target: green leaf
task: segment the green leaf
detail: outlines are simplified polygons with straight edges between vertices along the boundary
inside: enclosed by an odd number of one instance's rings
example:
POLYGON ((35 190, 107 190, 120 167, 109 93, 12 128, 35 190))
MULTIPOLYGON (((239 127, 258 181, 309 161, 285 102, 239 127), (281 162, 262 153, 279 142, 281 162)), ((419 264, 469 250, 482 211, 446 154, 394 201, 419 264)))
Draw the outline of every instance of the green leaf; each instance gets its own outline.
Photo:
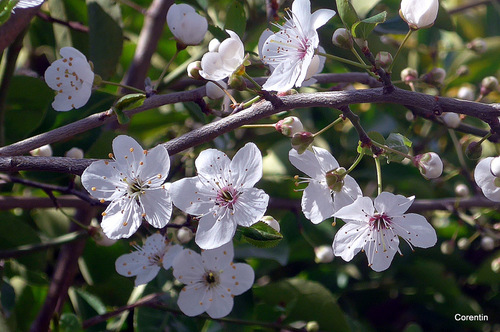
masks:
POLYGON ((360 21, 359 17, 349 0, 336 0, 337 7, 338 13, 345 27, 350 31, 352 27, 356 22, 360 21))
POLYGON ((2 308, 2 310, 6 316, 10 316, 11 311, 13 310, 16 302, 16 297, 15 290, 11 284, 6 280, 3 280, 0 290, 0 301, 2 308))
POLYGON ((356 11, 360 18, 364 18, 381 0, 351 0, 351 2, 356 11))
POLYGON ((233 31, 241 37, 245 32, 246 26, 246 16, 244 8, 244 3, 240 0, 236 1, 232 1, 227 11, 226 17, 226 21, 224 29, 228 29, 233 31))
POLYGON ((60 331, 67 332, 82 331, 83 329, 80 321, 76 315, 72 313, 65 313, 63 314, 62 314, 59 322, 60 324, 60 331))
POLYGON ((225 39, 229 37, 229 35, 223 30, 219 27, 211 25, 208 26, 208 31, 217 39, 221 42, 225 39))
POLYGON ((398 15, 382 23, 375 27, 374 31, 380 34, 398 34, 405 35, 408 33, 409 29, 408 24, 398 15))
POLYGON ((142 105, 146 97, 146 95, 141 93, 136 93, 132 94, 129 94, 122 97, 115 103, 115 107, 120 110, 125 110, 138 107, 142 105))
POLYGON ((452 20, 451 16, 447 11, 447 10, 443 8, 441 4, 439 4, 439 8, 437 17, 433 26, 434 27, 445 30, 450 31, 455 31, 455 26, 452 20))
POLYGON ((308 321, 316 321, 319 325, 320 330, 325 331, 350 331, 350 328, 342 311, 330 291, 322 285, 314 281, 305 280, 297 278, 293 278, 259 287, 254 287, 253 291, 255 296, 263 301, 267 304, 273 306, 270 310, 278 311, 282 315, 284 310, 287 314, 284 323, 288 324, 299 320, 308 321))
POLYGON ((96 296, 83 290, 77 289, 76 292, 93 310, 100 315, 105 314, 106 312, 106 308, 105 306, 100 299, 96 296))
POLYGON ((6 22, 10 17, 12 9, 14 8, 18 1, 14 0, 1 0, 0 3, 0 25, 6 22))
MULTIPOLYGON (((409 149, 412 145, 412 143, 409 139, 402 135, 398 133, 391 133, 388 137, 385 142, 386 145, 391 148, 406 154, 408 155, 409 149)), ((391 161, 401 162, 405 157, 398 154, 392 153, 389 151, 387 151, 386 154, 388 158, 388 162, 391 161)))
POLYGON ((239 231, 244 239, 251 244, 257 247, 262 248, 268 248, 276 246, 283 238, 282 234, 278 232, 273 228, 263 222, 259 222, 249 227, 242 227, 238 228, 239 231))
POLYGON ((367 39, 370 34, 377 25, 386 21, 387 12, 385 11, 366 19, 357 22, 353 24, 352 29, 352 33, 354 38, 358 38, 367 39))
POLYGON ((89 27, 90 59, 93 62, 95 73, 98 74, 105 80, 109 79, 115 72, 122 51, 123 43, 123 33, 119 23, 121 19, 120 9, 118 4, 111 0, 87 0, 89 27))

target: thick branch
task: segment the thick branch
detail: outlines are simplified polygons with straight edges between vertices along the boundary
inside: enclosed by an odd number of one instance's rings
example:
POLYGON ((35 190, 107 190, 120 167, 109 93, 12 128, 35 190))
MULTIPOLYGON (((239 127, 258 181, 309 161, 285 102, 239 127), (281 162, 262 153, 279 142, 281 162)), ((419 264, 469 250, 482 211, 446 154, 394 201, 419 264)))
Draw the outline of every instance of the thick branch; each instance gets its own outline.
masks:
POLYGON ((40 6, 30 8, 22 9, 16 9, 9 19, 4 24, 0 26, 0 52, 1 52, 12 43, 17 36, 27 27, 31 20, 36 14, 39 10, 40 6))
POLYGON ((165 24, 167 11, 174 1, 172 0, 154 0, 147 11, 145 18, 143 27, 140 34, 137 46, 132 63, 127 74, 123 80, 123 84, 139 88, 144 88, 144 83, 151 61, 152 56, 157 48, 157 45, 162 33, 165 24))
MULTIPOLYGON (((26 197, 0 196, 0 210, 8 210, 16 208, 26 209, 47 208, 55 208, 53 199, 46 197, 26 197)), ((64 195, 62 196, 57 196, 57 203, 60 208, 71 208, 84 209, 89 208, 90 204, 83 200, 79 197, 71 195, 64 195)))

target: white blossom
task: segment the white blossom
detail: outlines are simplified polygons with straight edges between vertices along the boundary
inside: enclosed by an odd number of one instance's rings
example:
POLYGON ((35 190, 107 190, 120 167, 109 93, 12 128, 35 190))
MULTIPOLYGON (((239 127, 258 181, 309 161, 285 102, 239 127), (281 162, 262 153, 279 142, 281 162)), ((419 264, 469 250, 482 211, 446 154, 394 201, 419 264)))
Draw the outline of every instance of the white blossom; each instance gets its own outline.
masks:
MULTIPOLYGON (((288 16, 283 26, 278 26, 281 29, 275 33, 264 32, 267 38, 262 45, 260 55, 263 62, 273 68, 272 74, 263 86, 263 90, 276 91, 287 91, 295 86, 300 87, 302 83, 316 73, 320 66, 320 61, 319 57, 312 61, 315 55, 315 51, 319 44, 319 38, 316 30, 323 25, 335 15, 335 11, 326 9, 321 9, 311 14, 311 6, 309 0, 295 0, 292 5, 292 10, 288 12, 288 16), (309 70, 310 65, 313 65, 313 69, 309 70)), ((261 41, 265 38, 261 36, 261 41)))
POLYGON ((461 121, 459 114, 451 112, 444 112, 441 116, 441 118, 446 125, 451 128, 456 128, 460 125, 461 121))
POLYGON ((72 47, 63 47, 60 51, 62 58, 53 62, 45 72, 45 80, 48 86, 57 91, 52 107, 57 111, 67 111, 80 108, 86 104, 90 97, 94 79, 94 74, 85 56, 79 51, 72 47))
MULTIPOLYGON (((208 98, 213 99, 219 99, 225 96, 225 92, 217 85, 214 82, 210 81, 206 83, 206 94, 208 98)), ((227 89, 227 84, 223 81, 218 81, 217 83, 219 84, 226 89, 227 89)))
POLYGON ((419 168, 420 173, 427 179, 433 179, 441 176, 443 169, 443 164, 439 155, 433 152, 428 152, 428 153, 417 155, 414 160, 415 165, 419 168))
POLYGON ((474 173, 474 177, 475 181, 482 191, 486 198, 496 202, 500 202, 500 177, 496 177, 492 172, 491 167, 491 163, 496 158, 489 157, 480 161, 476 167, 474 173))
POLYGON ((368 197, 358 197, 354 203, 339 210, 334 216, 342 219, 346 224, 336 233, 333 243, 334 254, 341 257, 346 261, 350 261, 359 251, 364 250, 368 259, 368 265, 376 272, 385 270, 389 267, 396 252, 401 253, 399 249, 399 237, 403 238, 413 250, 413 247, 427 248, 436 244, 437 240, 436 232, 423 216, 414 213, 404 214, 413 202, 414 197, 407 198, 401 195, 396 195, 383 191, 374 201, 368 197))
POLYGON ((148 151, 143 149, 133 138, 121 134, 113 140, 114 161, 99 160, 93 163, 83 172, 81 179, 83 185, 91 195, 101 200, 111 202, 103 214, 101 226, 104 232, 110 239, 127 238, 134 234, 141 224, 143 218, 154 227, 161 228, 165 226, 170 219, 172 208, 171 200, 165 180, 169 172, 170 162, 168 152, 162 144, 148 151))
POLYGON ((351 176, 347 175, 339 177, 338 182, 333 185, 327 177, 339 168, 338 162, 327 150, 312 146, 313 151, 307 150, 301 154, 292 148, 289 153, 289 160, 295 167, 310 177, 305 179, 308 185, 303 192, 301 204, 304 215, 315 224, 317 224, 333 216, 335 212, 341 208, 354 202, 357 197, 362 196, 361 188, 351 176), (336 190, 332 189, 334 186, 336 190))
POLYGON ((233 263, 234 251, 232 243, 230 242, 218 248, 210 250, 203 250, 200 255, 193 251, 188 249, 182 251, 175 260, 173 266, 173 273, 177 280, 185 284, 184 288, 179 292, 178 304, 181 311, 188 316, 195 316, 205 312, 212 318, 220 318, 229 314, 233 307, 233 297, 243 293, 252 287, 254 280, 254 272, 250 265, 243 263, 233 263))
POLYGON ((38 148, 31 150, 30 153, 33 156, 47 157, 51 157, 53 154, 52 148, 51 147, 49 143, 38 148))
POLYGON ((162 235, 157 233, 148 237, 142 247, 134 244, 135 251, 131 253, 120 256, 115 263, 116 271, 121 275, 128 277, 136 277, 135 282, 135 286, 147 283, 154 279, 162 267, 166 269, 170 268, 178 254, 182 252, 182 247, 179 245, 173 245, 162 235))
POLYGON ((22 8, 20 9, 29 8, 35 7, 40 5, 45 1, 43 0, 19 0, 13 9, 22 8))
POLYGON ((237 68, 243 64, 245 57, 244 46, 239 37, 236 33, 230 30, 226 30, 230 37, 221 42, 219 46, 213 48, 217 51, 210 51, 204 54, 201 61, 201 68, 200 75, 207 80, 218 81, 230 76, 237 68))
POLYGON ((254 188, 255 183, 262 177, 262 155, 254 143, 248 143, 237 152, 232 161, 223 152, 213 149, 209 149, 202 152, 195 161, 198 175, 194 177, 179 180, 171 184, 171 194, 174 205, 187 213, 201 217, 194 241, 203 249, 213 249, 230 242, 235 233, 237 225, 248 227, 259 221, 265 213, 268 203, 269 197, 263 190, 254 188))
POLYGON ((471 101, 475 100, 475 97, 474 90, 468 86, 461 86, 457 93, 457 98, 471 101))
POLYGON ((407 22, 411 29, 415 29, 426 28, 432 26, 436 20, 439 7, 439 3, 438 0, 402 0, 401 5, 400 14, 403 19, 407 22))
POLYGON ((69 158, 81 159, 84 157, 84 153, 82 149, 75 147, 73 147, 65 153, 65 156, 69 158))
POLYGON ((208 24, 206 18, 196 13, 195 9, 189 5, 185 4, 172 4, 168 10, 166 20, 169 28, 177 41, 186 46, 191 45, 198 45, 203 40, 208 28, 208 24))

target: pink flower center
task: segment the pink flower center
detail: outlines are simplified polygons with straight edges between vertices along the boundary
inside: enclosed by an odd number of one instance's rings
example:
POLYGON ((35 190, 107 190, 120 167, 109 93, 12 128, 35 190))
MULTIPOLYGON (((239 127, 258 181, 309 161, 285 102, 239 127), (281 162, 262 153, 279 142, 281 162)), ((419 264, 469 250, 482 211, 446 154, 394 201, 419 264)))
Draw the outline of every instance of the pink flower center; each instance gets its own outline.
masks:
POLYGON ((384 214, 376 214, 371 217, 370 216, 369 222, 370 228, 374 231, 378 231, 386 229, 392 229, 392 218, 383 213, 384 214))
POLYGON ((231 186, 226 186, 219 190, 217 194, 216 200, 216 204, 222 207, 228 207, 229 209, 233 209, 233 204, 236 203, 237 199, 239 195, 238 191, 231 186))

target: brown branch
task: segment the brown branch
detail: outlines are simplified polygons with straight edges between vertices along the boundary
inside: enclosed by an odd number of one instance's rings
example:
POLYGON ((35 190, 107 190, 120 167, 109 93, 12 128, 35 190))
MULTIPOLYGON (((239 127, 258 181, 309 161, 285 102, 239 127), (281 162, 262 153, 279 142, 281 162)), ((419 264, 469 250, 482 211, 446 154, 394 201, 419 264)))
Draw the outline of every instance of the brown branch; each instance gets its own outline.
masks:
POLYGON ((133 60, 126 75, 123 80, 123 84, 142 89, 144 88, 144 83, 151 61, 152 56, 157 48, 157 45, 162 33, 166 20, 166 15, 169 8, 174 2, 173 0, 154 0, 147 11, 134 56, 133 60))
MULTIPOLYGON (((34 332, 43 331, 48 331, 51 320, 55 312, 60 312, 66 299, 68 289, 72 283, 78 269, 78 258, 82 255, 86 240, 81 238, 80 240, 66 244, 62 247, 54 271, 48 293, 43 306, 31 327, 30 331, 34 332)), ((89 225, 91 220, 95 213, 94 209, 83 209, 78 211, 75 218, 85 225, 89 225)), ((70 232, 78 231, 81 228, 72 222, 70 228, 70 232)))
POLYGON ((36 15, 41 19, 47 22, 59 24, 80 32, 86 33, 90 32, 88 26, 86 26, 79 22, 73 21, 66 21, 53 17, 48 14, 41 11, 39 11, 36 15))
POLYGON ((4 24, 0 26, 0 52, 1 52, 10 45, 21 32, 24 31, 29 24, 31 20, 36 14, 39 10, 40 6, 30 8, 22 9, 16 9, 9 19, 4 24))
MULTIPOLYGON (((8 210, 16 208, 26 209, 25 210, 41 208, 55 208, 53 200, 51 198, 43 197, 24 197, 4 196, 0 196, 0 210, 8 210)), ((61 196, 56 197, 59 207, 64 208, 73 208, 82 209, 89 208, 90 204, 80 198, 76 196, 70 195, 65 195, 61 196)))

